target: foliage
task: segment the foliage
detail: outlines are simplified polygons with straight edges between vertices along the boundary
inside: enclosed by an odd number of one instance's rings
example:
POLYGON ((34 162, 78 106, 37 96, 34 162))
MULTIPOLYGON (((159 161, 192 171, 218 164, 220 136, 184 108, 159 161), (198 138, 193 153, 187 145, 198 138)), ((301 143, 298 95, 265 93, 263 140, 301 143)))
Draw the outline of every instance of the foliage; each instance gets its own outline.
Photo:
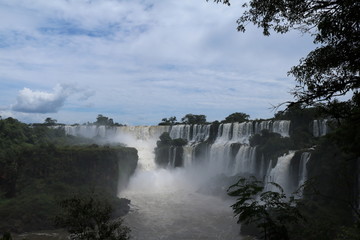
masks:
POLYGON ((44 124, 48 126, 51 126, 56 125, 57 122, 58 121, 49 117, 48 117, 44 120, 44 124))
POLYGON ((183 124, 206 124, 206 116, 204 115, 187 114, 186 114, 181 120, 183 124))
POLYGON ((94 123, 95 125, 102 126, 124 126, 123 124, 115 123, 113 119, 102 115, 103 114, 99 114, 97 117, 95 122, 94 123))
POLYGON ((96 119, 96 122, 93 123, 96 125, 101 125, 110 126, 114 125, 114 122, 112 118, 107 118, 109 117, 104 116, 101 114, 99 114, 96 119))
POLYGON ((237 122, 241 122, 239 123, 249 121, 250 116, 248 114, 240 112, 236 112, 234 113, 233 113, 226 117, 225 120, 222 121, 222 123, 228 123, 237 122))
POLYGON ((311 187, 305 188, 304 193, 310 198, 325 207, 325 206, 329 209, 335 208, 343 213, 338 215, 344 219, 340 220, 345 224, 351 223, 355 215, 358 220, 360 220, 360 213, 357 207, 358 201, 358 197, 356 188, 354 184, 357 182, 358 176, 358 159, 351 156, 343 152, 330 136, 324 138, 319 141, 316 149, 312 153, 311 161, 309 161, 307 166, 309 178, 313 179, 313 183, 311 187))
POLYGON ((70 239, 77 240, 128 240, 129 238, 130 229, 123 225, 122 219, 111 220, 111 214, 112 210, 111 206, 107 201, 96 196, 91 195, 89 196, 75 196, 71 198, 63 200, 59 203, 63 210, 63 212, 56 217, 55 221, 58 226, 66 228, 70 234, 70 239))
MULTIPOLYGON (((0 230, 19 232, 52 228, 51 217, 57 210, 55 202, 57 197, 61 197, 70 192, 80 191, 81 189, 98 188, 103 192, 113 192, 109 199, 117 198, 113 194, 118 191, 118 182, 126 182, 130 175, 136 169, 137 159, 137 153, 136 149, 117 146, 105 147, 93 145, 68 146, 79 142, 88 144, 88 142, 72 136, 66 136, 63 128, 50 128, 42 124, 29 126, 12 118, 0 119, 0 230)), ((122 209, 125 204, 120 204, 122 209)))
POLYGON ((359 124, 360 118, 360 93, 355 92, 351 100, 345 102, 341 102, 334 101, 328 106, 324 107, 327 112, 333 117, 337 119, 337 124, 336 129, 331 136, 334 140, 341 148, 345 153, 351 154, 350 158, 356 158, 360 156, 360 128, 359 124))
POLYGON ((163 117, 162 122, 161 122, 157 125, 173 125, 177 123, 177 120, 175 116, 173 116, 168 118, 164 118, 163 117))
MULTIPOLYGON (((125 185, 131 174, 135 169, 137 160, 136 150, 122 147, 80 146, 63 147, 51 145, 49 146, 39 145, 41 146, 31 146, 21 150, 13 161, 16 165, 16 171, 12 172, 7 172, 3 179, 0 179, 0 229, 5 229, 18 232, 42 229, 52 229, 52 221, 51 216, 55 216, 57 209, 55 199, 63 197, 71 192, 78 192, 84 190, 93 188, 98 189, 105 195, 109 195, 108 199, 118 198, 115 195, 118 189, 119 184, 125 185)), ((120 203, 116 209, 120 215, 124 214, 123 209, 125 210, 125 203, 120 203)))
MULTIPOLYGON (((292 68, 289 73, 295 77, 298 84, 294 89, 293 93, 299 103, 311 104, 319 100, 329 100, 335 96, 343 95, 351 90, 359 89, 360 85, 360 79, 359 75, 360 65, 360 19, 358 15, 360 8, 359 2, 355 0, 336 1, 330 0, 319 1, 303 0, 268 1, 256 0, 252 0, 244 2, 243 7, 246 9, 237 21, 238 25, 238 31, 244 32, 246 24, 251 23, 263 29, 263 35, 269 35, 273 31, 280 33, 285 33, 293 29, 310 33, 314 38, 314 42, 318 47, 309 53, 306 58, 301 59, 300 64, 292 68)), ((219 2, 230 5, 230 0, 213 0, 219 2)))
POLYGON ((232 206, 234 213, 238 218, 238 223, 248 225, 254 223, 261 232, 261 238, 267 240, 288 240, 289 236, 288 229, 290 225, 298 223, 304 219, 297 206, 297 200, 292 196, 288 199, 280 185, 273 183, 269 183, 276 187, 279 191, 264 191, 264 183, 253 178, 248 179, 240 178, 237 183, 229 187, 228 192, 229 196, 237 197, 236 201, 232 206))

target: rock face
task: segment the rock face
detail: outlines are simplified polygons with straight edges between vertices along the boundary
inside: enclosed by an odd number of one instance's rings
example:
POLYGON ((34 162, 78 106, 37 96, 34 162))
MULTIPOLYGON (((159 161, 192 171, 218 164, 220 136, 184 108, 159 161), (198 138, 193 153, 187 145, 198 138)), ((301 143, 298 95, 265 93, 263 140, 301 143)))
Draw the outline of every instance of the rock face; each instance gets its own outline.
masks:
MULTIPOLYGON (((6 231, 21 232, 53 228, 53 218, 59 210, 56 202, 74 193, 85 192, 100 192, 112 202, 116 203, 116 212, 120 215, 126 214, 128 210, 128 203, 126 200, 118 201, 116 197, 119 187, 125 186, 130 176, 135 170, 138 161, 137 150, 133 148, 117 147, 102 147, 95 145, 85 146, 57 147, 53 146, 48 147, 40 146, 35 146, 24 149, 18 156, 17 162, 18 166, 18 171, 11 176, 14 182, 12 191, 14 196, 3 201, 0 201, 0 231, 6 231)), ((5 189, 5 184, 2 184, 2 195, 5 189)))

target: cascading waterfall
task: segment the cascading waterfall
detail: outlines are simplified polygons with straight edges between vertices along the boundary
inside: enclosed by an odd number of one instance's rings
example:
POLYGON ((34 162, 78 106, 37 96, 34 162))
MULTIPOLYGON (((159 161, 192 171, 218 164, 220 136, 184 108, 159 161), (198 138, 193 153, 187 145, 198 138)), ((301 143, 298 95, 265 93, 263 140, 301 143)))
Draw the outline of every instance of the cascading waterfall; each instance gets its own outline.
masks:
POLYGON ((170 137, 173 139, 181 138, 186 140, 191 143, 196 142, 205 141, 209 138, 210 130, 210 124, 206 125, 200 125, 194 124, 196 125, 175 125, 171 127, 170 132, 170 137))
POLYGON ((318 120, 314 120, 313 123, 313 136, 316 137, 320 137, 326 135, 328 132, 328 124, 327 126, 328 119, 320 119, 318 120))
MULTIPOLYGON (((277 133, 284 137, 289 137, 289 133, 290 121, 286 120, 276 121, 268 120, 266 121, 257 121, 238 123, 228 123, 220 124, 216 133, 212 134, 216 137, 209 143, 211 131, 211 124, 203 125, 178 125, 170 126, 132 126, 110 127, 90 125, 72 126, 65 126, 65 130, 67 134, 92 138, 97 137, 101 137, 106 138, 110 141, 123 143, 138 150, 139 160, 139 169, 151 170, 156 168, 154 161, 154 149, 158 140, 160 135, 164 132, 168 132, 172 139, 180 138, 188 140, 188 144, 183 147, 183 165, 185 169, 189 169, 193 167, 195 162, 206 162, 207 166, 203 166, 211 175, 222 174, 233 176, 239 174, 250 175, 254 175, 263 179, 269 176, 270 172, 267 169, 270 165, 265 163, 262 157, 260 164, 256 160, 256 147, 249 146, 249 140, 252 135, 261 133, 262 129, 277 133), (203 146, 202 151, 196 150, 201 143, 206 143, 206 147, 203 146)), ((176 148, 171 148, 169 156, 169 166, 175 166, 176 148)))
MULTIPOLYGON (((139 160, 138 169, 132 177, 127 188, 119 196, 131 199, 133 211, 124 219, 133 230, 133 239, 238 239, 238 227, 235 222, 230 207, 231 203, 217 197, 204 195, 197 192, 200 187, 208 185, 209 178, 221 174, 228 176, 234 176, 240 174, 246 176, 253 175, 269 181, 275 181, 284 187, 285 191, 291 190, 288 185, 289 179, 289 168, 294 152, 266 162, 263 156, 257 156, 257 148, 249 145, 249 139, 256 134, 260 134, 262 130, 278 133, 283 137, 289 137, 290 121, 285 120, 279 121, 268 120, 238 123, 224 123, 215 128, 210 125, 139 126, 106 127, 102 126, 64 126, 67 134, 75 135, 92 138, 102 137, 111 142, 123 143, 138 150, 139 160), (177 149, 172 149, 169 161, 169 167, 165 169, 158 168, 154 161, 154 149, 160 135, 167 131, 172 139, 182 138, 189 142, 183 148, 183 168, 174 168, 177 149)), ((299 185, 306 180, 306 164, 310 155, 304 155, 299 172, 299 185)), ((266 186, 269 190, 272 186, 266 186)))
MULTIPOLYGON (((259 167, 256 162, 256 148, 249 146, 249 138, 255 134, 260 134, 263 129, 280 134, 283 137, 289 137, 289 133, 290 121, 286 120, 276 121, 268 120, 270 121, 260 121, 237 123, 228 123, 220 124, 215 135, 215 140, 210 144, 206 152, 204 153, 207 157, 207 170, 213 174, 224 174, 230 176, 239 174, 254 175, 263 178, 267 172, 263 160, 259 167)), ((184 147, 185 151, 184 156, 184 164, 185 168, 192 165, 193 162, 201 162, 194 153, 198 145, 209 139, 210 133, 210 125, 175 125, 170 130, 170 136, 173 138, 183 138, 188 140, 188 145, 184 147)))
POLYGON ((255 124, 254 128, 255 130, 254 134, 260 134, 262 130, 268 130, 268 131, 280 134, 283 137, 289 137, 290 121, 288 120, 283 120, 277 121, 270 120, 266 121, 257 121, 253 124, 255 124))
POLYGON ((101 137, 105 137, 106 133, 106 129, 105 126, 89 125, 77 125, 75 126, 65 126, 65 130, 66 134, 76 136, 81 136, 87 138, 101 137))
POLYGON ((299 178, 298 184, 298 188, 300 187, 304 184, 307 179, 307 164, 310 159, 311 155, 311 153, 309 152, 303 152, 300 159, 299 171, 299 175, 298 180, 299 178))
POLYGON ((278 190, 274 185, 270 184, 269 183, 269 182, 273 182, 279 184, 283 189, 285 193, 290 193, 292 189, 290 188, 289 183, 290 175, 289 177, 289 172, 291 160, 296 152, 293 151, 288 154, 282 156, 278 158, 276 166, 270 170, 267 174, 266 179, 267 184, 265 186, 265 190, 268 191, 278 191, 278 190))
POLYGON ((241 146, 235 158, 235 166, 233 169, 232 175, 235 175, 239 173, 243 174, 252 175, 258 175, 255 163, 256 157, 256 147, 252 147, 244 145, 242 146, 241 146))

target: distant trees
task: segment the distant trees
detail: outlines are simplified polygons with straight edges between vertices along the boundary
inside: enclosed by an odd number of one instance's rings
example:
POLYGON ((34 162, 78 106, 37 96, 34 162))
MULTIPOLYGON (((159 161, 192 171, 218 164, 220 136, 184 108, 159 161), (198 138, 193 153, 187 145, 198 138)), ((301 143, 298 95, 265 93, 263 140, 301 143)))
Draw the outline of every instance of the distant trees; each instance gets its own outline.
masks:
POLYGON ((206 124, 206 116, 204 115, 187 114, 186 114, 181 120, 183 124, 206 124))
POLYGON ((103 114, 99 114, 96 119, 96 122, 93 123, 96 125, 113 125, 114 123, 113 119, 102 115, 103 114))
POLYGON ((173 116, 168 118, 164 118, 163 117, 162 122, 161 122, 157 125, 173 125, 177 123, 177 120, 175 116, 173 116))
POLYGON ((124 126, 123 124, 115 123, 113 119, 105 116, 101 114, 98 114, 98 115, 95 122, 94 123, 95 125, 102 126, 100 125, 105 126, 124 126))
MULTIPOLYGON (((206 116, 201 114, 199 114, 199 115, 190 113, 185 115, 185 116, 181 118, 181 122, 177 122, 177 118, 174 116, 167 118, 163 118, 162 121, 157 125, 166 125, 187 124, 207 124, 206 116)), ((226 117, 225 120, 221 121, 221 123, 244 122, 245 122, 250 120, 250 116, 248 114, 241 112, 235 112, 226 117)))
POLYGON ((49 117, 47 117, 44 121, 44 125, 51 126, 56 125, 57 121, 56 119, 53 119, 49 117))
POLYGON ((237 112, 233 113, 226 117, 225 120, 221 121, 224 123, 240 122, 244 122, 249 121, 250 116, 248 114, 241 112, 237 112))

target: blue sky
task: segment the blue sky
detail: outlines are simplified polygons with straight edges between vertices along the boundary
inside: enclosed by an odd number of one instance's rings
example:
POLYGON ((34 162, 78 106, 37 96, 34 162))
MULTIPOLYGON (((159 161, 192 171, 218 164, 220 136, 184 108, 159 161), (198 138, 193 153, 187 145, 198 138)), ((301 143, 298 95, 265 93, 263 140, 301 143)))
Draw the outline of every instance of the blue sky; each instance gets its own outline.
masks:
POLYGON ((311 37, 293 31, 285 35, 275 34, 264 38, 261 30, 249 25, 247 32, 241 33, 236 32, 236 21, 243 9, 234 1, 230 7, 200 0, 39 0, 0 0, 0 79, 0 117, 14 117, 25 122, 43 122, 46 117, 52 117, 63 123, 76 123, 93 122, 98 114, 109 116, 117 122, 132 125, 151 125, 159 123, 163 117, 176 116, 179 120, 188 113, 207 115, 208 121, 221 120, 233 112, 246 112, 252 119, 273 117, 271 106, 293 99, 289 92, 295 85, 294 79, 287 76, 287 71, 314 48, 311 37))

